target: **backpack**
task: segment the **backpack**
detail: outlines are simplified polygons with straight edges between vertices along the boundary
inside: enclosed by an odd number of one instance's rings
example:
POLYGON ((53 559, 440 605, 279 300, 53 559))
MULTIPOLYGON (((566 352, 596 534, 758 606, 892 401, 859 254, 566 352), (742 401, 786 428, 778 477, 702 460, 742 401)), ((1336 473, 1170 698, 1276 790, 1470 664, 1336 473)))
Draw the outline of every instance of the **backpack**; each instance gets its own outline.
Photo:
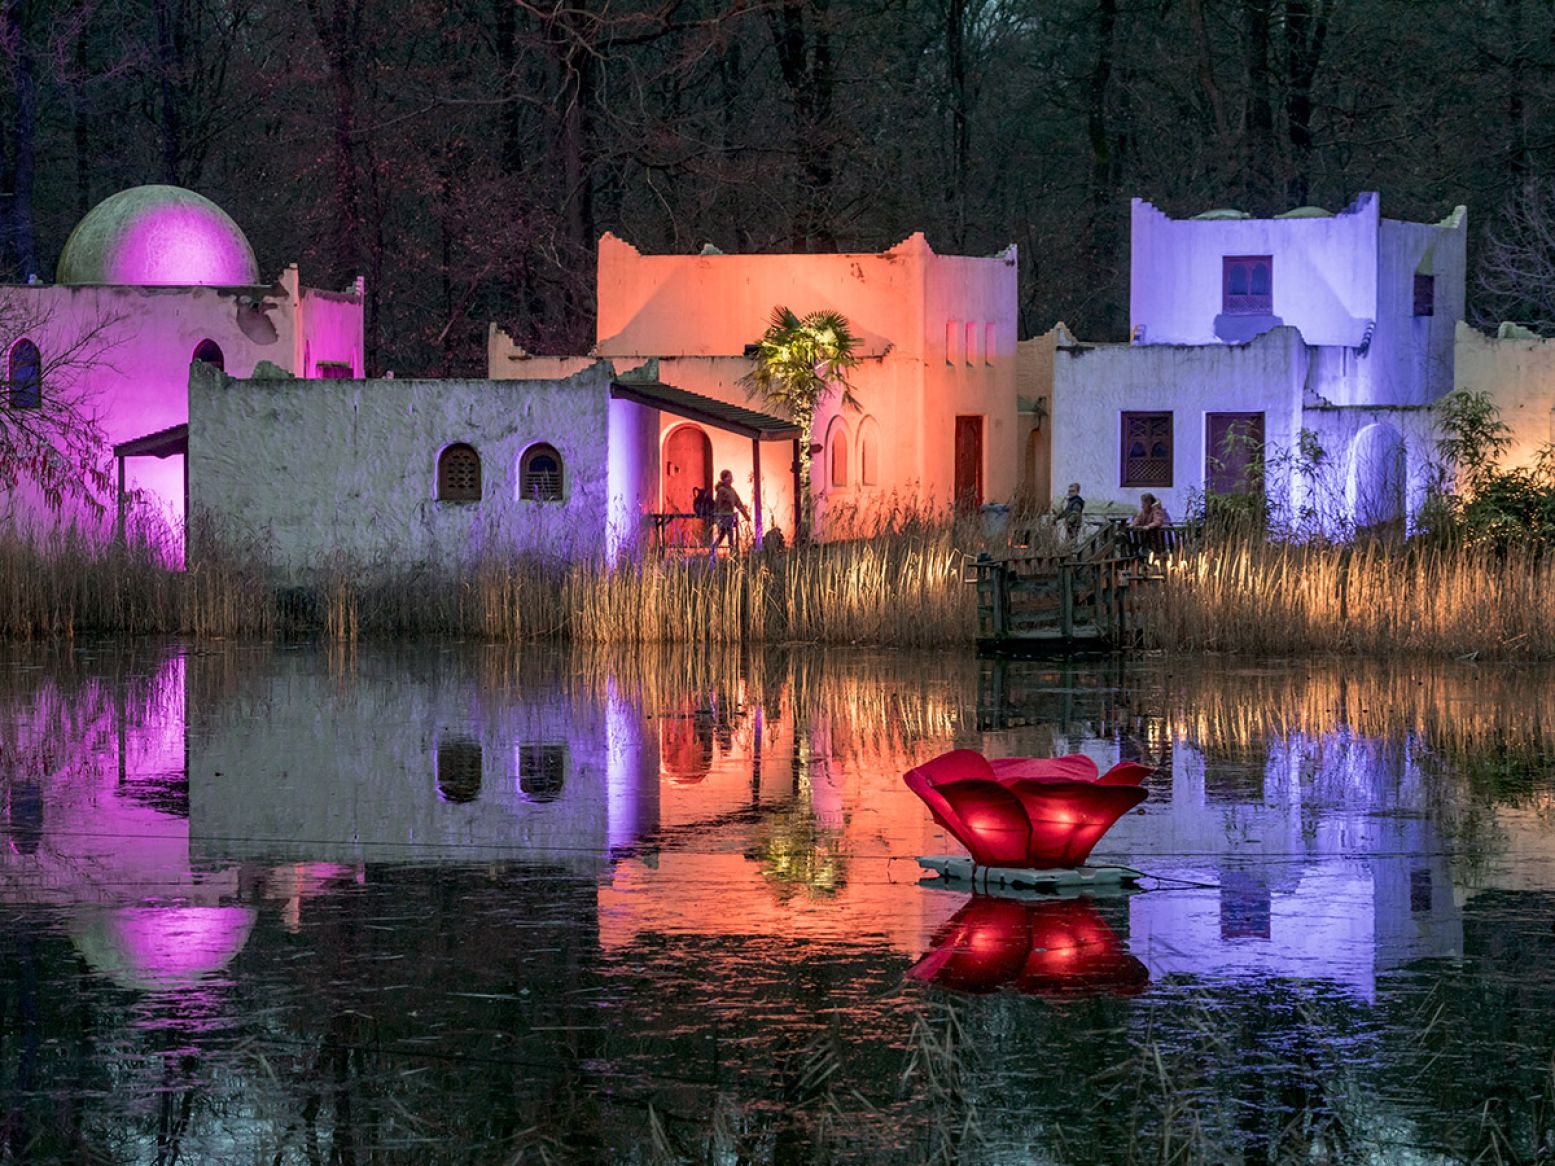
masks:
POLYGON ((711 491, 699 486, 693 488, 692 503, 692 513, 699 518, 710 518, 714 511, 714 503, 711 491))

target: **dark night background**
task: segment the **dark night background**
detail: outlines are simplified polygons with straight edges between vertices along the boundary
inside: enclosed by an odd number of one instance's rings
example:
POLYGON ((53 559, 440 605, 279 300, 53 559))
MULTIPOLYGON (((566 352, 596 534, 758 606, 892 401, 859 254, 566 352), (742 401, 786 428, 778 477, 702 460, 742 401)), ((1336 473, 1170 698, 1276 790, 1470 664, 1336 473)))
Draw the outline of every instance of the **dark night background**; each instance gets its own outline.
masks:
POLYGON ((495 319, 535 352, 585 352, 592 340, 594 245, 610 229, 646 250, 878 250, 920 229, 941 252, 991 253, 1013 240, 1021 249, 1022 335, 1064 320, 1084 338, 1123 339, 1127 326, 1128 198, 1145 197, 1176 216, 1229 205, 1263 216, 1311 202, 1337 211, 1362 190, 1380 190, 1386 217, 1437 220, 1461 202, 1471 209, 1470 316, 1484 322, 1515 313, 1475 282, 1500 217, 1542 202, 1551 161, 1555 7, 1544 0, 706 0, 606 4, 575 0, 0 0, 4 118, 0 181, 0 277, 48 279, 70 228, 93 203, 126 186, 161 181, 194 188, 218 201, 248 233, 267 278, 295 260, 307 285, 330 288, 367 276, 369 369, 440 375, 483 372, 485 324, 495 319))

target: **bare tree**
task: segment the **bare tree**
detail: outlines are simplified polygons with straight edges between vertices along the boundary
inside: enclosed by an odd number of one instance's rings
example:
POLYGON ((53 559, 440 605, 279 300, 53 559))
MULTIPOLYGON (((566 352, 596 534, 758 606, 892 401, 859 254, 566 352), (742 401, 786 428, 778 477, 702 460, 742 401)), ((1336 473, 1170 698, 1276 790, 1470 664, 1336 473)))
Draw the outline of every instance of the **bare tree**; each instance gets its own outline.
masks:
POLYGON ((1499 217, 1486 236, 1479 263, 1478 280, 1480 294, 1472 310, 1476 323, 1491 327, 1502 321, 1513 321, 1546 336, 1555 335, 1555 184, 1548 180, 1529 179, 1506 202, 1499 217))
POLYGON ((0 365, 0 485, 13 496, 32 487, 49 510, 58 513, 69 503, 98 519, 106 513, 115 482, 109 470, 110 445, 100 423, 90 384, 90 373, 107 366, 120 318, 102 315, 78 327, 59 326, 51 309, 31 303, 24 293, 0 298, 0 336, 14 339, 0 365))

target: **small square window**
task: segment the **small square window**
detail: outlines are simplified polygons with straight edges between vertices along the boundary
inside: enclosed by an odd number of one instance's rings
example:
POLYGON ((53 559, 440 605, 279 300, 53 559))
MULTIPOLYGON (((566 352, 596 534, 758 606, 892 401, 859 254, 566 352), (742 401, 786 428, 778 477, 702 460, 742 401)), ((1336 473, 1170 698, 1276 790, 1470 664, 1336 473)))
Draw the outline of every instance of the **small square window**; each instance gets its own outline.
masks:
POLYGON ((1228 256, 1223 259, 1223 313, 1230 315, 1272 315, 1272 256, 1228 256))
POLYGON ((1173 429, 1171 412, 1125 412, 1121 414, 1120 484, 1124 487, 1171 487, 1173 479, 1173 429))
POLYGON ((1434 316, 1434 275, 1417 273, 1414 277, 1413 288, 1413 316, 1434 316))

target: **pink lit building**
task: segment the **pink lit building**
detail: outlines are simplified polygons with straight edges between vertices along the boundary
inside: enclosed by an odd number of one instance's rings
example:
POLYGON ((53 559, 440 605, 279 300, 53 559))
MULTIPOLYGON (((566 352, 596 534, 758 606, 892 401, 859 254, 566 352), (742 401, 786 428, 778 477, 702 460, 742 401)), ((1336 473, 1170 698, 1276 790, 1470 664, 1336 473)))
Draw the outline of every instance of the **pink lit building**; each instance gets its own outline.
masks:
MULTIPOLYGON (((101 202, 77 225, 60 256, 56 283, 0 287, 0 319, 12 334, 3 336, 12 408, 35 407, 41 394, 73 393, 101 423, 107 439, 123 457, 123 485, 179 532, 185 512, 189 368, 198 359, 247 377, 261 361, 306 378, 359 377, 363 374, 363 284, 335 294, 302 287, 296 266, 286 268, 274 282, 263 281, 253 251, 240 228, 215 204, 193 192, 169 186, 143 186, 121 192, 101 202), (50 373, 59 356, 97 333, 56 380, 50 373)), ((27 489, 0 498, 0 517, 26 529, 61 522, 27 489)))

